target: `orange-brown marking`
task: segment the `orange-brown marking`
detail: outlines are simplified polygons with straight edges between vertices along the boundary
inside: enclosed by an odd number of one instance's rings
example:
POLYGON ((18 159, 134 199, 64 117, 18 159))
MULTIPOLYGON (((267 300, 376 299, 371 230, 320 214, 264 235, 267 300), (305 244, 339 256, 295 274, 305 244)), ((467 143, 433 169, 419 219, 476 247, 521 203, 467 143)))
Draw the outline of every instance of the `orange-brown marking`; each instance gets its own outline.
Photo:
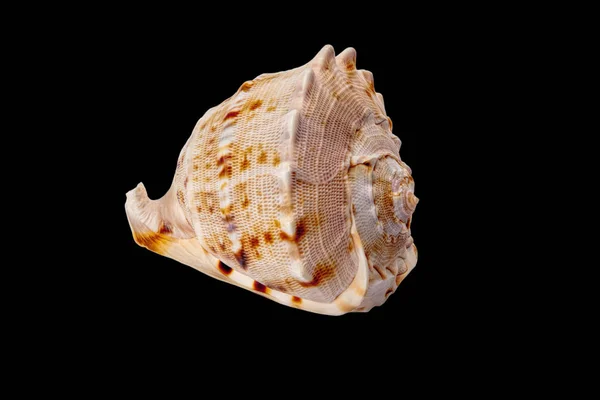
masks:
POLYGON ((270 106, 267 108, 267 112, 272 112, 276 110, 276 106, 270 106))
POLYGON ((245 81, 247 82, 244 82, 240 89, 242 90, 240 91, 246 92, 251 89, 254 83, 255 82, 249 81, 245 81))
POLYGON ((218 176, 220 179, 225 178, 230 178, 231 176, 231 167, 229 166, 227 166, 219 170, 218 176))
POLYGON ((172 233, 172 226, 166 221, 162 223, 161 224, 159 228, 159 234, 168 234, 172 233))
POLYGON ((254 236, 250 236, 243 232, 241 238, 242 249, 244 249, 244 254, 245 262, 248 262, 245 250, 251 249, 251 254, 254 259, 261 259, 262 257, 258 249, 260 245, 260 240, 254 236))
POLYGON ((242 247, 239 251, 234 254, 236 259, 242 268, 245 270, 247 269, 247 257, 245 252, 243 248, 242 247))
POLYGON ((406 224, 408 230, 409 229, 410 229, 411 222, 411 218, 409 217, 406 224))
POLYGON ((215 132, 216 130, 216 126, 214 125, 212 126, 211 126, 210 130, 211 132, 215 132))
POLYGON ((225 117, 223 121, 227 121, 225 120, 236 118, 240 113, 240 111, 230 111, 225 117))
POLYGON ((279 236, 280 234, 280 239, 284 241, 288 241, 292 242, 294 239, 293 237, 288 235, 288 234, 283 231, 280 231, 279 236))
POLYGON ((348 62, 346 65, 346 69, 349 71, 353 70, 355 67, 355 66, 354 62, 348 62))
POLYGON ((270 232, 265 232, 263 236, 264 236, 265 243, 269 244, 273 243, 273 238, 270 232))
POLYGON ((229 215, 231 212, 231 205, 226 206, 228 207, 220 208, 221 213, 226 216, 226 220, 230 219, 232 217, 229 215))
POLYGON ((249 108, 252 112, 253 111, 260 107, 262 104, 263 103, 262 100, 256 99, 258 100, 251 101, 249 104, 249 108))
POLYGON ((257 161, 259 164, 263 164, 267 162, 267 154, 263 149, 260 154, 257 160, 257 161))
POLYGON ((252 148, 251 146, 247 148, 246 148, 244 152, 243 159, 240 168, 241 171, 243 171, 249 168, 250 164, 250 162, 248 156, 251 152, 252 154, 252 148))
POLYGON ((335 273, 336 267, 335 263, 330 264, 317 264, 317 265, 313 273, 313 279, 309 282, 298 282, 301 286, 306 287, 312 287, 317 286, 321 283, 326 281, 333 277, 335 273))
POLYGON ((348 251, 351 252, 352 252, 354 248, 353 242, 352 238, 349 242, 348 247, 348 251))
POLYGON ((254 280, 253 285, 254 290, 264 293, 268 293, 269 289, 264 285, 257 281, 255 281, 254 280))
POLYGON ((385 298, 387 298, 393 291, 392 287, 391 289, 390 287, 385 293, 385 298))
POLYGON ((274 220, 274 225, 278 228, 282 227, 281 226, 280 221, 278 220, 274 220))
POLYGON ((276 154, 273 160, 273 166, 277 167, 280 163, 280 158, 279 154, 276 154))
POLYGON ((295 305, 300 305, 302 303, 302 299, 300 297, 294 296, 292 298, 292 303, 297 304, 295 305))
POLYGON ((293 241, 297 242, 303 237, 306 232, 306 225, 304 219, 304 217, 296 222, 296 229, 294 235, 292 236, 289 235, 283 231, 280 231, 280 236, 281 240, 293 242, 293 241))
POLYGON ((151 232, 144 233, 134 232, 134 239, 137 244, 150 250, 160 254, 170 242, 167 236, 165 236, 159 233, 151 232))
POLYGON ((296 227, 295 237, 296 241, 299 241, 304 235, 306 231, 306 226, 304 220, 305 219, 301 219, 297 222, 296 227))
POLYGON ((222 156, 218 158, 217 162, 217 166, 220 166, 224 164, 229 162, 231 159, 231 155, 227 154, 227 155, 222 156))
POLYGON ((247 185, 244 181, 244 183, 237 184, 235 190, 236 201, 241 197, 242 202, 241 205, 243 209, 247 208, 250 203, 249 198, 247 191, 247 185))
POLYGON ((222 274, 223 273, 225 275, 229 275, 232 273, 233 269, 220 261, 218 263, 218 268, 222 274))

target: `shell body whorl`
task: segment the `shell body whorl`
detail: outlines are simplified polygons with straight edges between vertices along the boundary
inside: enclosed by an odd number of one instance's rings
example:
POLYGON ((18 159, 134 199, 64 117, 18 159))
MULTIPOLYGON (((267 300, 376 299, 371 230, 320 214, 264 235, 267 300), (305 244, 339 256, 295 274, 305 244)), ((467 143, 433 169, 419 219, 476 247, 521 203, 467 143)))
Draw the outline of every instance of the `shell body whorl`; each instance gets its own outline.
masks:
POLYGON ((386 114, 382 96, 375 92, 372 73, 356 69, 356 52, 350 47, 336 57, 332 46, 325 46, 309 64, 289 71, 263 75, 244 83, 232 97, 208 111, 197 123, 190 138, 180 154, 172 187, 161 200, 148 200, 142 185, 127 194, 126 210, 136 243, 191 266, 213 277, 253 291, 286 305, 322 314, 337 315, 352 311, 366 311, 383 303, 416 264, 416 250, 410 234, 411 217, 417 203, 411 171, 399 158, 400 140, 391 133, 392 123, 386 114))

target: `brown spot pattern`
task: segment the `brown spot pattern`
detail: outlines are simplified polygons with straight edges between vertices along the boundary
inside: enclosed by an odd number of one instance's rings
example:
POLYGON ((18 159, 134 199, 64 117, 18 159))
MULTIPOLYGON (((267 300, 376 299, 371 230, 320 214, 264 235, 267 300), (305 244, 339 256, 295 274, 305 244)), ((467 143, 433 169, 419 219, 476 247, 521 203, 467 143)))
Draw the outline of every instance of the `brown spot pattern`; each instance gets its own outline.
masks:
POLYGON ((161 223, 158 234, 168 234, 172 233, 172 228, 171 224, 165 221, 166 222, 161 223))
POLYGON ((243 171, 249 168, 250 164, 249 157, 248 157, 252 152, 252 147, 249 147, 245 149, 241 165, 240 166, 240 170, 243 171))
POLYGON ((294 296, 292 298, 292 303, 297 304, 295 305, 300 305, 302 303, 302 299, 300 297, 294 296))
POLYGON ((242 247, 239 251, 234 254, 236 259, 242 268, 245 270, 247 269, 247 256, 243 248, 242 247))
POLYGON ((295 240, 298 241, 303 237, 306 231, 306 227, 305 224, 304 219, 301 219, 297 222, 296 227, 295 240))
POLYGON ((263 149, 260 154, 257 160, 258 163, 261 164, 265 164, 267 161, 267 154, 263 149))
POLYGON ((229 163, 231 159, 231 155, 227 154, 228 155, 224 155, 218 158, 217 162, 217 166, 220 166, 224 164, 229 163))
POLYGON ((273 243, 273 237, 271 233, 270 232, 266 232, 265 231, 264 236, 265 243, 269 244, 273 243))
POLYGON ((336 269, 336 263, 326 264, 321 263, 317 265, 313 273, 313 279, 309 282, 299 282, 300 285, 304 287, 312 287, 317 286, 333 277, 336 269))
POLYGON ((233 271, 231 267, 228 266, 220 261, 218 263, 218 268, 222 274, 223 273, 225 275, 230 275, 232 272, 233 271))
POLYGON ((286 233, 284 231, 280 231, 279 235, 281 240, 286 241, 290 241, 291 243, 294 239, 286 233))
MULTIPOLYGON (((281 240, 285 241, 294 242, 298 242, 305 235, 306 231, 306 225, 305 220, 306 219, 302 218, 296 222, 296 228, 294 236, 290 236, 286 233, 284 231, 280 231, 280 236, 281 240)), ((277 223, 279 223, 278 220, 277 223)))
POLYGON ((257 281, 254 281, 253 286, 254 290, 264 293, 268 293, 268 288, 264 285, 257 281))
POLYGON ((252 111, 256 110, 258 108, 262 105, 262 101, 258 99, 257 100, 251 101, 249 104, 249 109, 252 111))
POLYGON ((276 110, 276 107, 274 106, 270 106, 267 108, 267 112, 272 112, 276 110))
POLYGON ((240 111, 230 111, 225 117, 223 121, 227 121, 225 120, 236 118, 240 113, 240 111))

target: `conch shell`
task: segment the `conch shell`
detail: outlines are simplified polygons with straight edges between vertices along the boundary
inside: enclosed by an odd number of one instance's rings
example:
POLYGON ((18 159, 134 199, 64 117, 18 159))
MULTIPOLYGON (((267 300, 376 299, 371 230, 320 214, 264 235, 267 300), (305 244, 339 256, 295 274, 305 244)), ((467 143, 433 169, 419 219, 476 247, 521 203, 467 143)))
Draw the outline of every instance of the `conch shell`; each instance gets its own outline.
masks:
POLYGON ((327 45, 306 65, 284 72, 260 75, 254 80, 245 82, 233 96, 207 112, 198 122, 180 154, 172 187, 161 200, 150 200, 142 183, 127 194, 126 211, 135 241, 141 246, 190 266, 212 277, 241 287, 285 305, 321 314, 338 315, 353 311, 366 311, 384 303, 416 264, 417 251, 410 233, 411 217, 417 204, 411 170, 399 157, 400 140, 391 133, 392 123, 386 114, 382 95, 375 92, 372 73, 356 69, 356 51, 350 47, 336 57, 332 46, 327 45))

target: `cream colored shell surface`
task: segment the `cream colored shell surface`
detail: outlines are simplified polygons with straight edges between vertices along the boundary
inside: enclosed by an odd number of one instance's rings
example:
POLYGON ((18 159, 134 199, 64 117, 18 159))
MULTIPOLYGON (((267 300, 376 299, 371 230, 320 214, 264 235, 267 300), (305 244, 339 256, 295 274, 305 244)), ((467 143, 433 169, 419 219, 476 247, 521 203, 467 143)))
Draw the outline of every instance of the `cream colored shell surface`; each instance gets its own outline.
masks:
POLYGON ((383 303, 416 264, 417 254, 410 232, 411 216, 417 203, 411 171, 399 158, 400 140, 391 133, 392 123, 386 114, 382 95, 375 92, 372 73, 356 69, 356 52, 350 47, 336 57, 332 46, 325 46, 309 64, 289 71, 263 75, 244 83, 232 97, 208 111, 198 122, 179 157, 172 187, 161 200, 149 200, 142 184, 127 194, 126 210, 136 243, 153 251, 179 261, 215 278, 247 289, 289 306, 323 314, 338 315, 353 311, 366 311, 383 303))

